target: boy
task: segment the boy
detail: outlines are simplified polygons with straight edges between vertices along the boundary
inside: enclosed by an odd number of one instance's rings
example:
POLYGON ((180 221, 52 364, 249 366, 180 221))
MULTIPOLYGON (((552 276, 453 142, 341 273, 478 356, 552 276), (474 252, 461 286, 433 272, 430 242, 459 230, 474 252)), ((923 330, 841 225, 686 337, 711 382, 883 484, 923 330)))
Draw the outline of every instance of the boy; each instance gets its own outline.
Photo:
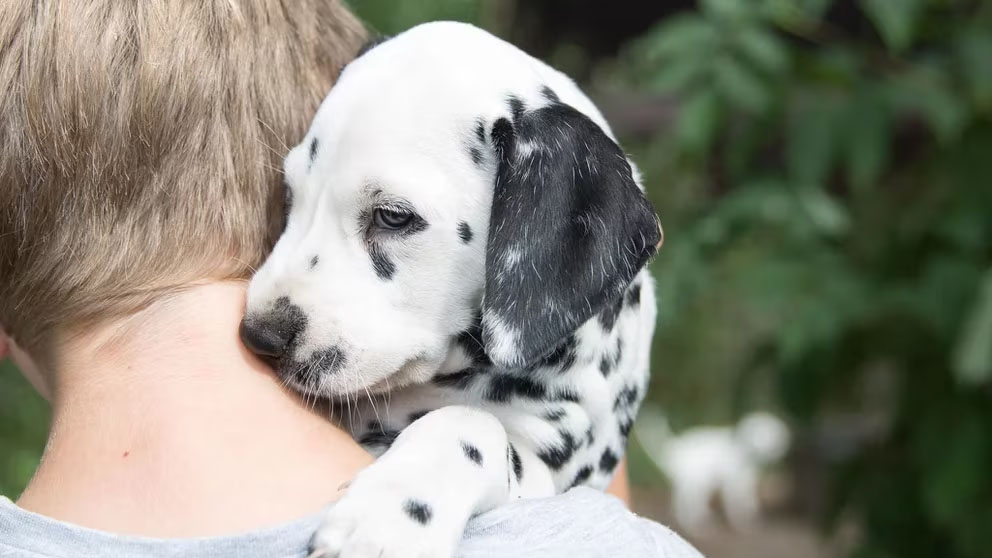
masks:
MULTIPOLYGON (((243 349, 237 336, 246 279, 275 241, 281 204, 280 165, 287 146, 301 137, 316 106, 365 37, 360 24, 336 0, 156 2, 24 0, 0 3, 0 308, 0 358, 8 352, 53 405, 52 427, 42 464, 17 504, 0 498, 0 556, 303 556, 320 509, 371 458, 345 434, 281 387, 267 368, 243 349), (276 528, 265 527, 303 515, 305 519, 276 528)), ((631 515, 615 499, 590 491, 577 491, 555 499, 513 504, 471 522, 460 554, 496 556, 560 555, 689 556, 695 552, 667 530, 631 515)))

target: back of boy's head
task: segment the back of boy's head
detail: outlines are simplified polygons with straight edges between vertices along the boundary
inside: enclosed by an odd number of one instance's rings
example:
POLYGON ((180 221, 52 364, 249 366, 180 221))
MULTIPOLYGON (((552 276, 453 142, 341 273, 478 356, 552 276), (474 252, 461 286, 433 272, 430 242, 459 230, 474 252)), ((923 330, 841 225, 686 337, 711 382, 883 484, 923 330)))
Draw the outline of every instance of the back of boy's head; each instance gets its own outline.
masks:
POLYGON ((194 280, 244 278, 259 264, 279 231, 281 156, 302 136, 315 109, 339 71, 360 47, 365 33, 356 19, 336 0, 206 0, 194 2, 121 2, 117 0, 6 0, 0 3, 0 323, 21 345, 46 365, 55 339, 98 322, 132 313, 194 280))

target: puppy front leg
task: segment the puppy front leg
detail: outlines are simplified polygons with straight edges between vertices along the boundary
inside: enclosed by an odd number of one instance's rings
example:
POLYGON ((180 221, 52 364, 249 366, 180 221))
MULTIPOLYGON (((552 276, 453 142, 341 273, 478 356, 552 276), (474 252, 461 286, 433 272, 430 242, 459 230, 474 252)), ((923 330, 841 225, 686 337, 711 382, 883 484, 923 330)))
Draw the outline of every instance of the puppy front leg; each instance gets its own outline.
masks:
POLYGON ((505 429, 499 421, 489 413, 466 407, 450 406, 430 412, 404 429, 387 452, 355 477, 344 496, 332 506, 311 544, 313 556, 340 558, 388 558, 393 557, 446 558, 453 555, 469 518, 503 503, 519 491, 505 429))

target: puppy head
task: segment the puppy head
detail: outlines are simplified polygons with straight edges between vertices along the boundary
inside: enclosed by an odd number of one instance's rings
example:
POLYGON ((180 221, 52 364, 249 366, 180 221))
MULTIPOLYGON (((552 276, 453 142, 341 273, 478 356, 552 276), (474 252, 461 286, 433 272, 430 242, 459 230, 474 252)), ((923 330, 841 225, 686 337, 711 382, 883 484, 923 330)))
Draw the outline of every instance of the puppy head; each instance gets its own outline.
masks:
MULTIPOLYGON (((289 153, 284 163, 289 207, 286 229, 268 259, 251 282, 241 334, 249 348, 272 361, 277 372, 294 388, 322 395, 340 395, 425 381, 457 350, 456 340, 481 322, 478 340, 495 365, 507 368, 525 367, 554 349, 562 339, 620 294, 660 243, 660 232, 654 212, 635 182, 627 159, 602 126, 560 98, 553 88, 534 78, 535 60, 481 30, 458 24, 423 25, 373 48, 348 66, 320 109, 305 139, 289 153)), ((543 66, 558 88, 601 120, 589 101, 564 77, 543 66)))

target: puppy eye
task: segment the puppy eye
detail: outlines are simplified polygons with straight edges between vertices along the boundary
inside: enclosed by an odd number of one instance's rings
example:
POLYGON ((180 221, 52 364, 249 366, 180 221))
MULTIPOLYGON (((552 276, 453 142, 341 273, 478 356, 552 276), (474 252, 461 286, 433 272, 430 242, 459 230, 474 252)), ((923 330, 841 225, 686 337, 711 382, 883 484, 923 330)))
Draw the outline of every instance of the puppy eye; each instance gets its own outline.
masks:
POLYGON ((394 209, 378 207, 373 210, 373 222, 376 227, 388 230, 399 230, 405 228, 413 221, 414 215, 410 212, 394 209))

